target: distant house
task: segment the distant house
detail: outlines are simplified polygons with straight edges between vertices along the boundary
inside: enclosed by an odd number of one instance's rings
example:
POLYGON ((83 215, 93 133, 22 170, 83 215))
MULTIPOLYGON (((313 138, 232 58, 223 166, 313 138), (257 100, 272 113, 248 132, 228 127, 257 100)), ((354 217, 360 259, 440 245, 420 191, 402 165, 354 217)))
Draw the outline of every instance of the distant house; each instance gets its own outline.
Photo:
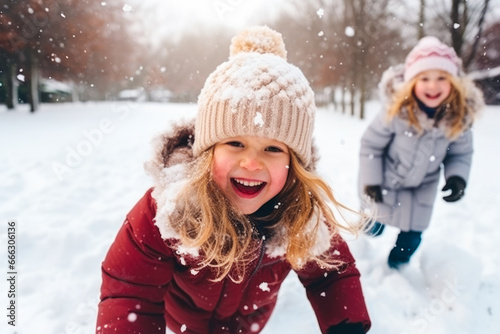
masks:
POLYGON ((123 90, 118 93, 117 99, 120 101, 129 101, 142 102, 146 101, 157 102, 169 102, 172 97, 172 92, 168 90, 160 88, 150 89, 152 90, 147 90, 143 88, 138 88, 136 89, 129 89, 123 90))
POLYGON ((487 70, 481 70, 472 72, 468 74, 468 77, 474 81, 483 92, 486 104, 493 105, 500 105, 500 66, 495 68, 487 70))
POLYGON ((146 94, 144 89, 142 88, 138 88, 140 89, 131 89, 123 90, 118 93, 118 100, 121 101, 132 101, 141 102, 146 100, 146 94))
POLYGON ((159 89, 153 89, 148 92, 149 98, 148 100, 154 102, 167 102, 171 101, 173 95, 171 91, 170 90, 158 88, 159 89))
POLYGON ((73 88, 69 85, 65 83, 51 79, 44 79, 46 78, 40 80, 40 85, 39 83, 40 91, 40 98, 42 103, 63 102, 69 102, 73 101, 73 88))
MULTIPOLYGON (((71 102, 74 100, 73 97, 74 91, 72 86, 68 84, 52 79, 41 78, 39 82, 39 96, 40 102, 44 103, 63 102, 71 102)), ((20 81, 16 81, 17 91, 17 103, 28 103, 29 99, 29 94, 28 87, 22 78, 20 81)))

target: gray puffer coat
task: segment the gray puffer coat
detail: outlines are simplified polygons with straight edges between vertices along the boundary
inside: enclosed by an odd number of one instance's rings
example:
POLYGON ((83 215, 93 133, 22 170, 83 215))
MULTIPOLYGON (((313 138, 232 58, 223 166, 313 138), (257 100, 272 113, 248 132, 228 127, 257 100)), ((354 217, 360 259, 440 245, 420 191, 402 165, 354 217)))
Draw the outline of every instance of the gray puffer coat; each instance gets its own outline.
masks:
MULTIPOLYGON (((376 203, 376 218, 379 222, 397 227, 403 231, 424 231, 429 225, 438 188, 441 166, 443 166, 445 180, 452 176, 461 176, 467 183, 471 164, 473 149, 472 125, 474 116, 483 106, 482 94, 473 84, 464 81, 467 85, 465 90, 467 106, 472 112, 472 116, 462 120, 463 129, 458 138, 451 140, 445 136, 445 132, 452 125, 450 117, 444 117, 438 121, 431 119, 422 111, 417 115, 422 131, 418 131, 409 124, 406 111, 402 110, 400 114, 389 121, 387 117, 387 103, 382 111, 374 119, 362 136, 360 154, 359 189, 363 204, 367 205, 364 189, 365 185, 378 185, 382 186, 383 203, 376 203)), ((403 82, 403 66, 389 68, 384 74, 379 87, 383 101, 391 101, 391 96, 403 82)), ((451 111, 451 117, 455 114, 451 111)))

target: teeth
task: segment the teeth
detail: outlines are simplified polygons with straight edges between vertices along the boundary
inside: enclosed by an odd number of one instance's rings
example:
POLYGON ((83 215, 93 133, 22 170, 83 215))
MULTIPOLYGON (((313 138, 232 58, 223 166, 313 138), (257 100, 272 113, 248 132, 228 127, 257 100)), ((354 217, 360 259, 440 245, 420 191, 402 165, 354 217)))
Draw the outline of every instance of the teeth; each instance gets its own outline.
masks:
POLYGON ((256 182, 252 181, 250 182, 242 180, 235 179, 236 182, 245 186, 251 187, 258 186, 262 185, 264 183, 262 182, 256 182))

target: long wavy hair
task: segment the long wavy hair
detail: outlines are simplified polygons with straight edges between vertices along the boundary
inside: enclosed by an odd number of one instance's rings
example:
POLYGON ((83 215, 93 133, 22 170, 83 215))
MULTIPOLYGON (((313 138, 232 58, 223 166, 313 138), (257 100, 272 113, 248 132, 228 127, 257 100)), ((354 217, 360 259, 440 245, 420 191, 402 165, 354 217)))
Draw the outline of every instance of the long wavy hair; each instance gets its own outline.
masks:
MULTIPOLYGON (((472 110, 467 107, 466 98, 466 86, 463 82, 468 79, 450 75, 448 72, 442 72, 451 83, 451 90, 449 95, 437 109, 434 119, 436 125, 443 120, 446 124, 446 136, 450 139, 456 139, 465 129, 466 119, 472 117, 472 110)), ((418 119, 417 114, 419 110, 418 104, 414 94, 414 90, 419 74, 400 89, 396 93, 388 111, 388 120, 406 111, 409 124, 415 128, 419 132, 423 131, 418 119)))
POLYGON ((275 241, 283 243, 286 259, 294 270, 301 269, 308 261, 313 261, 326 268, 336 268, 344 264, 337 260, 331 258, 325 250, 322 254, 315 254, 314 247, 320 234, 318 230, 325 223, 330 234, 330 241, 341 228, 356 234, 366 219, 363 215, 337 201, 329 185, 314 173, 304 168, 294 152, 290 150, 291 154, 288 178, 281 192, 275 197, 279 202, 276 209, 271 210, 265 217, 254 217, 241 214, 231 204, 229 200, 212 180, 211 169, 213 158, 213 147, 200 155, 191 166, 190 180, 177 199, 174 215, 170 220, 180 236, 180 241, 184 246, 198 248, 200 255, 199 269, 206 267, 215 268, 215 281, 219 281, 228 276, 235 282, 242 282, 248 263, 256 259, 263 241, 256 229, 256 224, 272 222, 271 230, 280 231, 272 237, 275 241), (346 214, 356 214, 358 224, 347 223, 346 214))

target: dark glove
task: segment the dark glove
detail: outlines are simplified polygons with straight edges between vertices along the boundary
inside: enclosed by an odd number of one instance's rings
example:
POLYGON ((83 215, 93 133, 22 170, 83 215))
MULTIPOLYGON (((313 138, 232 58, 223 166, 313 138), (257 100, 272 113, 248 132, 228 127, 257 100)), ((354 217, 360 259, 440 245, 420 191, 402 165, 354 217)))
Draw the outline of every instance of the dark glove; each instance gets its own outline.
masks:
POLYGON ((374 186, 365 186, 364 191, 365 194, 372 199, 377 203, 382 203, 383 201, 381 186, 377 185, 372 185, 374 186))
POLYGON ((365 332, 362 323, 347 323, 343 322, 343 323, 333 326, 328 329, 327 334, 364 334, 365 332))
POLYGON ((458 176, 452 176, 447 179, 445 186, 442 188, 442 192, 443 191, 451 190, 451 194, 442 198, 448 202, 453 202, 457 201, 464 196, 464 192, 466 185, 466 183, 464 179, 458 176))

